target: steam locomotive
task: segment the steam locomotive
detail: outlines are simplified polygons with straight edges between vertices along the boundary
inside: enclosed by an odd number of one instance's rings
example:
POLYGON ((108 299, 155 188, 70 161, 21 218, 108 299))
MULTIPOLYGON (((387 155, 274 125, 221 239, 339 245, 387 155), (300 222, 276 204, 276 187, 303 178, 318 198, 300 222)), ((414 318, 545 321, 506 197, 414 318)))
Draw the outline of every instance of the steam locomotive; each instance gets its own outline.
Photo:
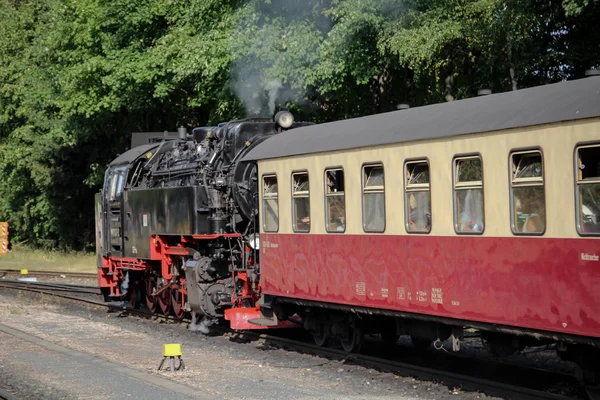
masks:
POLYGON ((182 127, 175 133, 139 133, 132 136, 132 148, 115 159, 107 169, 102 190, 95 198, 98 278, 100 287, 106 300, 126 299, 136 308, 144 302, 151 311, 182 317, 192 311, 194 326, 203 331, 216 322, 236 318, 243 324, 249 319, 260 314, 257 302, 260 296, 259 242, 256 163, 240 161, 245 154, 260 143, 281 132, 309 124, 295 122, 291 113, 281 110, 273 119, 249 119, 224 123, 217 126, 195 128, 190 134, 182 127), (235 313, 235 309, 243 309, 241 313, 235 313), (228 309, 232 315, 225 316, 228 309))

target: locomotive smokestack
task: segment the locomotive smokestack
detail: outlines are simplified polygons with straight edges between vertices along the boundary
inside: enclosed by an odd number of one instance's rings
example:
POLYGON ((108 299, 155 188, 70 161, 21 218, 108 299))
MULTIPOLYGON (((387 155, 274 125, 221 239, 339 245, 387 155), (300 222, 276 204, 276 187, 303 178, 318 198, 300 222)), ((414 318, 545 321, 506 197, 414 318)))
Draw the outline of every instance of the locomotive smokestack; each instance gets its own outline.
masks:
POLYGON ((186 140, 187 138, 187 132, 186 128, 182 126, 178 128, 178 135, 179 139, 186 140))

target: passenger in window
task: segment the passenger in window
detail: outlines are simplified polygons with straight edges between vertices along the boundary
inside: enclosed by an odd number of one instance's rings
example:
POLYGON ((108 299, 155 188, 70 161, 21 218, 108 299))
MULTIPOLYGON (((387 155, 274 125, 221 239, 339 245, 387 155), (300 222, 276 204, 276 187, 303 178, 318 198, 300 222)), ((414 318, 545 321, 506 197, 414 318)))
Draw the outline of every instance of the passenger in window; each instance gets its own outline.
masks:
POLYGON ((330 217, 328 229, 331 232, 345 232, 345 224, 344 211, 339 207, 332 206, 334 207, 330 207, 330 214, 329 219, 330 217))
POLYGON ((515 226, 517 232, 532 233, 540 233, 544 231, 545 227, 545 213, 543 188, 533 187, 529 188, 526 187, 522 188, 514 189, 515 193, 514 198, 515 226))

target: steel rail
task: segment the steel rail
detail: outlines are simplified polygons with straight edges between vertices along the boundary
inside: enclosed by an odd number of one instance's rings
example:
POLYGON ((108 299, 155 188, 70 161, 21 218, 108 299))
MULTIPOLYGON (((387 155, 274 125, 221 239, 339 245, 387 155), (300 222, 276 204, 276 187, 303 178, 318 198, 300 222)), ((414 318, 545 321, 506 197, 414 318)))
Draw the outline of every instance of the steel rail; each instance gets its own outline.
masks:
MULTIPOLYGON (((64 275, 65 277, 80 278, 97 278, 97 273, 77 272, 53 271, 48 271, 28 270, 28 276, 59 276, 64 275)), ((15 274, 20 275, 21 271, 20 269, 0 269, 0 276, 9 274, 11 275, 15 274)))
POLYGON ((7 280, 2 280, 0 283, 3 283, 15 286, 24 287, 32 287, 45 288, 50 290, 59 291, 64 291, 74 293, 78 293, 101 294, 100 290, 97 286, 66 284, 47 282, 33 282, 29 281, 7 280))
POLYGON ((0 399, 7 400, 17 400, 17 398, 8 392, 0 388, 0 399))
MULTIPOLYGON (((482 391, 495 394, 513 396, 520 399, 551 400, 567 400, 569 397, 540 390, 496 381, 461 373, 452 372, 437 368, 433 368, 361 354, 355 353, 349 353, 335 348, 321 347, 304 342, 264 333, 249 331, 238 331, 223 327, 214 326, 210 329, 241 338, 252 338, 256 340, 264 340, 282 347, 327 358, 331 358, 352 361, 361 365, 409 376, 417 377, 424 380, 438 380, 443 382, 447 385, 453 384, 469 390, 482 391)), ((0 280, 0 288, 23 290, 58 297, 144 317, 150 317, 179 322, 191 322, 187 319, 180 319, 133 308, 123 303, 118 304, 72 296, 62 293, 55 293, 53 288, 41 289, 20 285, 6 284, 0 280)), ((573 378, 568 375, 563 375, 567 378, 573 378)))

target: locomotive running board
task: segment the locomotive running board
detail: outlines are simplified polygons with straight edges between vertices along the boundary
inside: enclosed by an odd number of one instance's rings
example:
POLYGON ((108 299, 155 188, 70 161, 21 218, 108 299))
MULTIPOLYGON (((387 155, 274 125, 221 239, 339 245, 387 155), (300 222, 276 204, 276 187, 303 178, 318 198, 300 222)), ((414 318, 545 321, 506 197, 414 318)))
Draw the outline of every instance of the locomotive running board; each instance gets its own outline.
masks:
POLYGON ((289 321, 278 321, 275 319, 265 318, 261 313, 260 309, 256 308, 233 308, 225 310, 225 320, 229 320, 231 329, 242 330, 273 329, 288 328, 297 328, 300 326, 289 321))

